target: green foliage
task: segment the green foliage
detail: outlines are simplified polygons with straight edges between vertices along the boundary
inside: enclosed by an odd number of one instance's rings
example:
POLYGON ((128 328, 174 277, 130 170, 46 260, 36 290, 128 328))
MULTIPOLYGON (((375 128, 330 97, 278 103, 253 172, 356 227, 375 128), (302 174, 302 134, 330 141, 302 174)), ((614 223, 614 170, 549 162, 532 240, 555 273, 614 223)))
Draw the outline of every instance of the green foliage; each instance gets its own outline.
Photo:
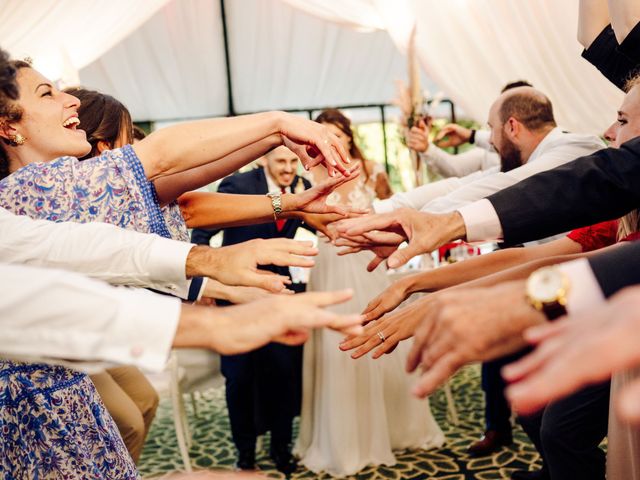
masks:
MULTIPOLYGON (((392 189, 396 192, 409 190, 415 187, 415 179, 409 150, 404 143, 404 132, 402 126, 394 122, 387 122, 385 131, 387 140, 388 172, 392 189)), ((373 123, 365 123, 353 126, 355 139, 366 159, 385 165, 384 143, 382 125, 379 121, 373 123)), ((431 138, 435 137, 442 127, 448 123, 448 119, 435 119, 431 133, 431 138)), ((458 123, 468 128, 479 128, 478 124, 470 120, 462 119, 458 123)), ((434 181, 440 178, 431 173, 425 181, 434 181)), ((472 147, 465 145, 459 149, 463 151, 472 147)), ((446 149, 452 153, 454 149, 446 149)))

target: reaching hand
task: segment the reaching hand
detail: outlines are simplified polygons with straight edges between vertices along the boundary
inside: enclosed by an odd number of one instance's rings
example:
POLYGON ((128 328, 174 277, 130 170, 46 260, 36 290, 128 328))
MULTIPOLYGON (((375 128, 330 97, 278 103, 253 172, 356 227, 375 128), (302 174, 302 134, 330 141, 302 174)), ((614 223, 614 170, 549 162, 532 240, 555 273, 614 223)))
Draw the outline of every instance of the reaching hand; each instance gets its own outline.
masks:
MULTIPOLYGON (((208 301, 215 299, 225 300, 234 304, 239 304, 248 303, 259 299, 266 298, 275 294, 261 288, 246 286, 228 286, 216 280, 209 278, 206 284, 202 299, 197 303, 200 305, 212 305, 208 301)), ((284 289, 277 294, 293 294, 293 290, 284 289)))
POLYGON ((406 288, 406 283, 400 280, 393 283, 382 292, 369 302, 363 311, 364 319, 365 323, 376 320, 397 307, 411 295, 406 288))
POLYGON ((523 281, 515 281, 488 288, 478 288, 441 292, 424 313, 423 318, 415 332, 413 346, 407 360, 407 371, 413 371, 420 365, 424 371, 413 391, 418 397, 423 397, 431 393, 464 365, 470 362, 490 360, 516 351, 526 345, 522 335, 526 328, 546 322, 546 317, 529 305, 525 296, 525 286, 523 281))
POLYGON ((336 246, 343 246, 347 248, 338 252, 339 256, 355 253, 357 253, 363 250, 368 250, 374 253, 374 257, 367 266, 367 271, 372 272, 391 255, 392 255, 405 240, 404 236, 398 234, 387 232, 374 232, 356 236, 349 236, 343 233, 340 238, 333 239, 336 246))
POLYGON ((338 315, 322 308, 327 306, 342 303, 350 299, 354 293, 350 290, 332 292, 317 292, 305 293, 289 296, 276 296, 242 305, 227 307, 215 310, 211 323, 211 348, 223 354, 236 354, 253 350, 273 341, 284 343, 290 345, 299 345, 307 341, 310 329, 326 327, 348 334, 358 334, 362 332, 361 315, 338 315))
MULTIPOLYGON (((369 215, 354 219, 341 220, 337 226, 338 233, 346 239, 364 234, 373 243, 377 243, 371 232, 381 230, 402 235, 408 239, 408 246, 391 253, 386 264, 391 268, 396 268, 403 265, 416 255, 430 252, 436 248, 452 240, 463 238, 466 232, 463 220, 459 213, 455 212, 441 215, 422 212, 407 208, 403 208, 390 213, 369 215)), ((383 246, 390 246, 386 242, 383 246)))
POLYGON ((334 226, 336 222, 345 218, 345 217, 352 218, 366 214, 369 211, 358 210, 352 209, 347 206, 341 206, 346 211, 345 215, 332 213, 322 214, 316 214, 304 213, 303 218, 304 222, 310 227, 326 236, 331 242, 338 238, 336 230, 334 226))
POLYGON ((447 124, 438 133, 434 141, 436 145, 442 148, 453 147, 459 146, 470 141, 471 134, 471 130, 456 124, 447 124))
POLYGON ((426 152, 429 146, 429 139, 430 125, 428 126, 423 119, 420 119, 417 124, 417 125, 411 128, 407 136, 407 146, 411 149, 418 152, 422 153, 426 152))
POLYGON ((329 196, 337 187, 358 177, 360 173, 360 165, 356 165, 348 171, 348 176, 343 176, 329 177, 311 188, 299 193, 293 195, 293 201, 290 209, 303 212, 315 214, 321 214, 332 213, 344 216, 348 213, 348 208, 341 205, 328 205, 326 202, 329 196))
POLYGON ((215 249, 200 246, 192 248, 187 259, 188 269, 197 275, 210 277, 230 286, 249 286, 256 287, 273 292, 281 292, 291 281, 287 276, 279 275, 257 268, 266 265, 312 267, 315 261, 307 257, 317 255, 318 251, 312 246, 311 242, 301 242, 288 239, 278 238, 276 239, 255 239, 235 245, 215 249))
POLYGON ((361 335, 350 335, 340 344, 339 348, 344 351, 358 349, 350 356, 356 360, 377 347, 373 355, 374 360, 385 354, 393 352, 399 343, 413 336, 415 330, 422 317, 422 312, 429 301, 427 296, 391 314, 387 315, 376 321, 369 322, 361 335))
POLYGON ((325 125, 291 114, 283 113, 280 122, 280 131, 284 145, 296 154, 300 159, 305 169, 309 170, 313 167, 320 164, 324 165, 330 176, 335 176, 336 171, 348 177, 349 173, 347 166, 351 161, 348 154, 340 141, 325 125))
MULTIPOLYGON (((640 330, 640 316, 638 307, 640 302, 640 288, 636 287, 624 290, 610 299, 606 304, 594 310, 528 330, 525 334, 525 340, 538 345, 534 352, 519 361, 504 368, 503 375, 510 382, 515 382, 507 390, 507 395, 516 411, 526 414, 536 411, 548 403, 560 399, 584 386, 606 380, 614 373, 640 366, 640 351, 638 347, 638 337, 640 330)), ((635 424, 640 424, 640 383, 630 386, 621 393, 617 406, 622 417, 635 424)))

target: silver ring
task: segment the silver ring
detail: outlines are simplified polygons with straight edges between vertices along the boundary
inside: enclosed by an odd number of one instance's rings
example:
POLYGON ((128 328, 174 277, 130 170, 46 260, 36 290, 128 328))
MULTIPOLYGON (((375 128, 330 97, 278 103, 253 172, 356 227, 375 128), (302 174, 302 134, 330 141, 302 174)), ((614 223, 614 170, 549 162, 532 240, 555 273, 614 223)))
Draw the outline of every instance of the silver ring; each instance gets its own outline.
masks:
POLYGON ((378 331, 380 332, 377 332, 377 336, 379 337, 383 344, 386 340, 386 338, 383 332, 382 331, 378 331))

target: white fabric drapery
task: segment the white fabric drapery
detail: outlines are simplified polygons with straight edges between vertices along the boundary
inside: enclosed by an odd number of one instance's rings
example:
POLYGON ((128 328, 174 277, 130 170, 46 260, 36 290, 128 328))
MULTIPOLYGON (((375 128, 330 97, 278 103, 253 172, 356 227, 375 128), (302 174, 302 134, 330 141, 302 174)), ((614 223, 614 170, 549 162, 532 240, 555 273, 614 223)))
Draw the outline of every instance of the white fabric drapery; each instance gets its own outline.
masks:
POLYGON ((54 80, 62 79, 67 82, 77 81, 77 71, 99 57, 127 36, 170 0, 146 0, 133 2, 129 0, 94 0, 90 1, 66 0, 4 0, 0 9, 0 46, 8 51, 16 58, 31 57, 34 61, 34 65, 48 77, 54 80))
MULTIPOLYGON (((484 123, 490 105, 506 82, 516 79, 527 79, 552 98, 560 125, 575 132, 600 133, 612 121, 623 95, 580 57, 581 48, 576 39, 578 0, 447 0, 227 0, 227 14, 235 109, 239 113, 268 109, 317 107, 346 104, 385 103, 395 96, 393 79, 406 77, 406 61, 402 55, 413 23, 417 29, 417 52, 424 71, 440 86, 427 85, 431 91, 442 90, 472 118, 484 123)), ((147 0, 140 2, 117 0, 85 2, 74 0, 5 0, 0 13, 0 45, 16 56, 30 55, 47 76, 71 78, 78 67, 84 85, 112 94, 129 106, 136 120, 174 119, 227 114, 227 87, 219 6, 218 0, 147 0)))
MULTIPOLYGON (((405 77, 406 62, 385 31, 358 31, 302 12, 279 0, 235 0, 226 2, 226 8, 235 110, 239 113, 275 109, 294 109, 333 105, 386 103, 395 95, 393 79, 405 77)), ((180 0, 169 3, 132 35, 80 72, 81 84, 112 94, 128 106, 136 120, 166 120, 227 114, 227 88, 219 0, 180 0)))
POLYGON ((422 64, 429 76, 474 119, 485 121, 491 104, 504 84, 515 79, 526 79, 552 99, 558 123, 563 127, 580 133, 601 133, 615 120, 623 95, 580 55, 582 48, 576 40, 578 0, 531 0, 515 2, 511 0, 448 0, 445 7, 434 0, 413 0, 413 9, 417 22, 417 47, 422 64))
MULTIPOLYGON (((615 119, 615 113, 623 95, 580 56, 582 48, 576 40, 578 0, 531 0, 515 2, 511 0, 412 0, 405 2, 390 0, 283 0, 288 3, 313 14, 349 24, 357 19, 352 12, 361 2, 366 4, 368 18, 386 18, 385 27, 401 50, 406 46, 406 33, 401 28, 408 23, 398 20, 413 17, 417 30, 417 52, 424 70, 442 89, 473 118, 481 122, 485 121, 491 104, 504 84, 517 79, 526 79, 550 97, 553 102, 559 124, 577 132, 600 133, 615 119)), ((363 22, 362 27, 371 26, 363 22)))
POLYGON ((344 26, 359 29, 374 29, 385 30, 393 39, 400 51, 404 52, 415 20, 409 0, 285 0, 281 0, 292 6, 322 19, 340 24, 344 26))

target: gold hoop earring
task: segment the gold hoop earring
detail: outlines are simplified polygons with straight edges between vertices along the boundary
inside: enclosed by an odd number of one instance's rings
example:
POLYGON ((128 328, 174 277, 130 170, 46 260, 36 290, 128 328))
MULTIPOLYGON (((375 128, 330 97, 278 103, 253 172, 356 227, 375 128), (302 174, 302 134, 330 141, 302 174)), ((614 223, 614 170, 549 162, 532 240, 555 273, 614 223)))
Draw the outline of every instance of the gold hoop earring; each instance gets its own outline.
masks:
POLYGON ((11 136, 10 135, 9 139, 12 146, 20 146, 25 144, 26 140, 24 136, 19 133, 16 134, 11 136))

